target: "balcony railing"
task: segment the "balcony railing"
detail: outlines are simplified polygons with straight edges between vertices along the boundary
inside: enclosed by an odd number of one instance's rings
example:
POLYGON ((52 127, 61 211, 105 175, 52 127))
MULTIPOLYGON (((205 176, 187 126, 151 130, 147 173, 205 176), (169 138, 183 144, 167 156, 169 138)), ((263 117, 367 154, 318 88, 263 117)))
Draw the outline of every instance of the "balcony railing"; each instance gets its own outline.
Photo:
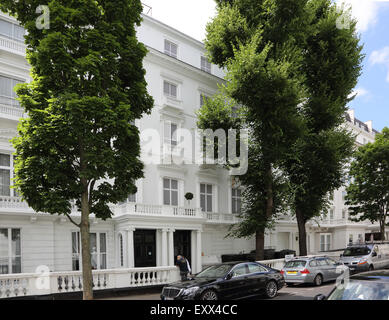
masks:
POLYGON ((0 35, 0 50, 3 50, 20 55, 25 56, 26 52, 26 46, 23 42, 19 41, 16 41, 0 35))
MULTIPOLYGON (((67 272, 54 272, 46 274, 39 273, 23 274, 16 274, 0 275, 0 298, 10 298, 15 297, 47 295, 63 293, 73 293, 82 291, 82 275, 81 271, 71 271, 67 272)), ((127 288, 132 288, 163 285, 174 282, 179 280, 179 270, 175 267, 152 267, 148 268, 114 269, 106 270, 93 270, 93 289, 98 290, 127 288)))

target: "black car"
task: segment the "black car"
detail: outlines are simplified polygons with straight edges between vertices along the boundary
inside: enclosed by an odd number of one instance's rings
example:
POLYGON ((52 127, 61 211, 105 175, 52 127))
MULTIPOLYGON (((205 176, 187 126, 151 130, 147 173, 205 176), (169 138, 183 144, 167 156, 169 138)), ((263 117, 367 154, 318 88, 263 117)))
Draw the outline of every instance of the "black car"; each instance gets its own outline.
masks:
POLYGON ((315 296, 314 300, 384 300, 389 301, 389 270, 379 270, 375 271, 365 272, 344 279, 336 285, 336 286, 328 296, 320 295, 315 296))
POLYGON ((277 294, 278 290, 284 286, 284 279, 279 271, 268 267, 256 262, 230 262, 210 266, 197 274, 190 280, 170 284, 164 287, 161 296, 161 300, 219 300, 245 298, 257 295, 263 294, 270 298, 274 298, 277 294))

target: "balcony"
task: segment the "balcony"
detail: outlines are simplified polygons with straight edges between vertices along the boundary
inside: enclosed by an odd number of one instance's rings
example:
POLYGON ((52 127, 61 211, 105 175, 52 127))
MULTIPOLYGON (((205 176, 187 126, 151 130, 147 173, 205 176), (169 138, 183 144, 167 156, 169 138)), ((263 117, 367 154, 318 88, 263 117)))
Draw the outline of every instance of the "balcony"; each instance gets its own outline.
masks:
MULTIPOLYGON (((64 293, 74 293, 82 291, 82 275, 81 271, 71 271, 67 272, 49 272, 46 274, 39 273, 23 274, 14 274, 0 275, 0 299, 17 297, 30 296, 52 295, 64 293)), ((93 275, 93 282, 94 290, 104 290, 124 288, 137 288, 154 286, 158 286, 174 282, 179 280, 179 269, 174 267, 158 267, 140 268, 122 269, 96 270, 92 271, 93 275)))
POLYGON ((0 36, 0 50, 3 50, 8 52, 13 53, 17 55, 24 56, 26 55, 26 46, 23 42, 19 41, 16 41, 3 36, 0 36))

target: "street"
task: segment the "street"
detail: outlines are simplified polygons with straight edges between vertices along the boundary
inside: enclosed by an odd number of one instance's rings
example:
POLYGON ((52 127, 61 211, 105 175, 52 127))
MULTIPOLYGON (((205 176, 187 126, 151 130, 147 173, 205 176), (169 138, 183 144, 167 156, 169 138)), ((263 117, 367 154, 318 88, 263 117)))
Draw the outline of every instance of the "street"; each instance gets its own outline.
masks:
MULTIPOLYGON (((290 287, 285 286, 280 290, 278 294, 273 300, 312 300, 316 295, 321 294, 328 295, 334 287, 335 282, 333 281, 318 287, 311 285, 298 285, 290 287)), ((103 300, 160 300, 160 293, 151 293, 138 295, 135 294, 128 296, 110 298, 106 298, 103 300)), ((260 300, 265 299, 262 297, 257 297, 252 300, 260 300)))

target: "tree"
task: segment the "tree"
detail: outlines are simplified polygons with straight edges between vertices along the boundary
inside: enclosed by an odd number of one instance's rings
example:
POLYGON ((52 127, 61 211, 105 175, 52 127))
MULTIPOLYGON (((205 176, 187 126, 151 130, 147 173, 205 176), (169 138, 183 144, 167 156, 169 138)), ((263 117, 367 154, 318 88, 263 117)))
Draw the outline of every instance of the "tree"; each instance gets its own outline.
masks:
POLYGON ((362 48, 355 30, 356 21, 350 19, 350 27, 346 29, 339 29, 337 23, 343 14, 347 16, 347 12, 338 11, 331 1, 325 0, 317 0, 308 3, 311 20, 303 47, 304 51, 302 66, 307 97, 302 107, 302 116, 306 125, 302 135, 291 147, 291 151, 285 162, 284 170, 288 173, 294 195, 294 203, 292 207, 297 220, 299 235, 299 245, 300 255, 307 255, 306 232, 306 223, 314 217, 327 210, 328 200, 328 194, 341 186, 346 166, 349 161, 353 151, 354 137, 341 127, 345 120, 346 107, 361 71, 361 64, 363 57, 361 53, 362 48))
POLYGON ((39 30, 36 26, 36 9, 41 2, 34 0, 2 0, 1 9, 15 16, 26 30, 27 57, 32 69, 33 83, 20 85, 16 92, 29 117, 21 121, 18 128, 19 136, 13 141, 16 152, 16 187, 28 204, 36 211, 67 216, 71 222, 80 228, 82 249, 83 299, 93 299, 91 261, 89 237, 90 215, 105 220, 113 215, 109 205, 123 200, 130 194, 136 192, 135 181, 143 176, 143 165, 140 159, 139 133, 133 121, 152 110, 153 100, 146 91, 145 71, 141 62, 148 51, 136 38, 135 26, 140 25, 142 8, 141 2, 136 0, 101 1, 97 0, 67 1, 49 1, 50 17, 50 28, 39 30), (78 224, 75 218, 70 216, 73 200, 81 215, 81 220, 78 224))
POLYGON ((296 39, 300 39, 305 23, 305 0, 271 1, 237 0, 235 1, 218 1, 218 14, 207 27, 207 38, 205 43, 210 60, 227 70, 225 93, 245 109, 245 125, 250 129, 250 150, 258 153, 252 156, 253 161, 261 161, 261 166, 251 167, 249 159, 249 172, 253 172, 253 176, 246 176, 248 183, 255 183, 249 189, 262 192, 251 192, 250 196, 256 197, 245 203, 251 208, 246 207, 245 211, 250 212, 249 219, 251 228, 242 225, 244 230, 256 235, 256 259, 261 260, 264 256, 264 232, 271 223, 275 208, 275 174, 281 160, 291 144, 299 137, 301 123, 298 113, 298 106, 302 101, 304 90, 298 69, 301 56, 296 39))
POLYGON ((380 226, 381 240, 385 240, 385 226, 387 226, 387 219, 389 215, 389 127, 382 129, 382 133, 376 135, 376 141, 359 147, 354 156, 354 160, 351 164, 349 174, 351 182, 347 189, 346 204, 349 205, 351 220, 356 221, 363 221, 367 220, 372 223, 379 222, 380 226))

